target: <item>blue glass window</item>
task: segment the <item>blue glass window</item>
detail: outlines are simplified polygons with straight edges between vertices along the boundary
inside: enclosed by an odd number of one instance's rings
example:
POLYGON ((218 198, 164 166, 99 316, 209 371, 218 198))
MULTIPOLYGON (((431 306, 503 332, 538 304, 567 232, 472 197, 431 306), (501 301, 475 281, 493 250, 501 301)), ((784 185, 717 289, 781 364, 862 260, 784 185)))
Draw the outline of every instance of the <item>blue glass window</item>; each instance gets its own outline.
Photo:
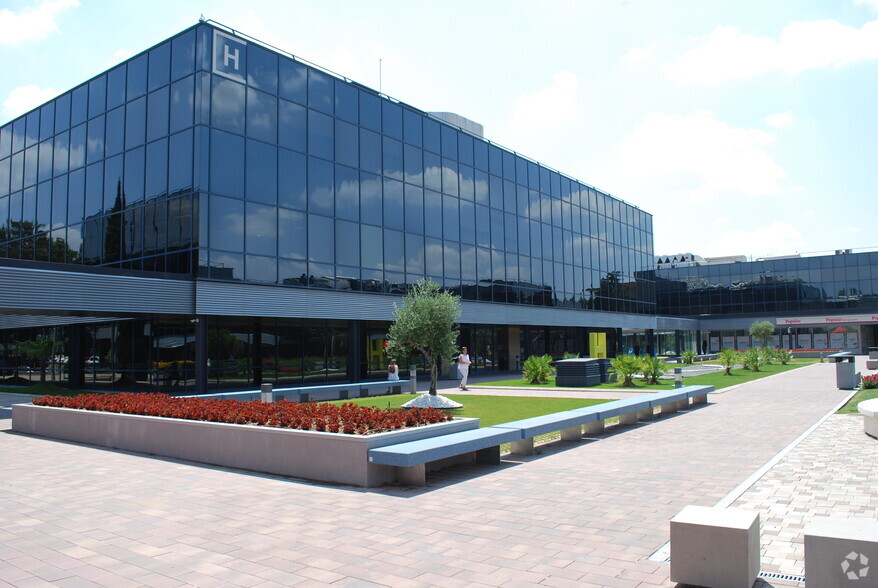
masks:
POLYGON ((383 212, 382 199, 382 179, 378 176, 366 173, 361 173, 360 178, 360 214, 361 222, 376 225, 381 225, 383 212))
MULTIPOLYGON (((73 91, 72 96, 71 119, 71 125, 75 125, 86 121, 88 117, 88 85, 84 84, 73 91)), ((13 152, 15 149, 13 145, 13 152)))
POLYGON ((126 120, 125 141, 126 149, 131 149, 145 143, 146 127, 146 98, 141 98, 127 104, 126 110, 126 120))
MULTIPOLYGON (((8 158, 0 160, 0 196, 5 196, 9 194, 10 178, 10 159, 8 158)), ((6 223, 6 217, 0 214, 0 228, 4 227, 6 223)))
MULTIPOLYGON (((67 204, 68 200, 67 193, 67 176, 57 178, 53 181, 52 194, 53 192, 51 219, 51 226, 54 230, 67 224, 67 204)), ((0 225, 5 218, 0 213, 0 225)))
POLYGON ((224 252, 211 251, 209 264, 210 278, 218 280, 235 281, 240 281, 243 277, 244 264, 243 255, 224 252))
POLYGON ((335 251, 334 221, 330 218, 318 215, 308 214, 308 258, 310 262, 325 263, 334 263, 335 251))
POLYGON ((443 158, 442 161, 442 190, 445 194, 449 194, 455 196, 459 196, 458 173, 457 162, 449 159, 443 158))
POLYGON ((439 277, 443 275, 443 249, 441 240, 428 238, 425 241, 425 270, 428 275, 439 277))
POLYGON ((169 124, 169 89, 164 87, 148 95, 147 115, 147 141, 152 141, 168 134, 169 124))
POLYGON ((278 213, 278 255, 282 257, 294 259, 305 259, 307 252, 307 232, 306 217, 305 213, 279 208, 278 213))
POLYGON ((284 206, 301 210, 306 210, 307 176, 306 159, 304 155, 284 149, 279 149, 278 179, 278 204, 284 206))
POLYGON ((85 195, 85 169, 80 169, 69 173, 68 179, 67 225, 72 225, 81 222, 84 217, 85 195))
POLYGON ((424 231, 424 212, 423 189, 409 185, 405 185, 404 193, 405 197, 405 231, 422 234, 424 231))
POLYGON ((461 245, 460 251, 461 265, 461 278, 469 282, 474 282, 477 280, 476 259, 476 248, 470 245, 461 245))
POLYGON ((398 105, 386 100, 382 101, 382 128, 384 134, 399 140, 403 139, 403 123, 402 108, 398 105))
POLYGON ((106 120, 106 156, 115 155, 122 152, 125 146, 125 107, 123 106, 111 111, 107 113, 106 120))
POLYGON ((491 227, 490 220, 490 210, 488 207, 477 205, 476 208, 476 244, 480 247, 490 247, 490 231, 491 227))
POLYGON ((170 137, 169 146, 169 193, 172 194, 191 190, 193 183, 193 133, 191 129, 170 137))
POLYGON ((278 141, 280 146, 299 151, 306 152, 307 126, 307 109, 303 107, 284 100, 279 100, 279 108, 278 141))
POLYGON ((441 126, 437 121, 427 118, 423 118, 423 142, 424 148, 434 153, 440 153, 441 149, 440 130, 441 126))
POLYGON ((150 144, 146 146, 146 163, 145 168, 146 172, 145 195, 146 199, 152 199, 167 194, 168 178, 168 142, 166 138, 150 144))
POLYGON ((248 88, 247 93, 247 136, 273 143, 277 142, 276 130, 277 126, 277 100, 274 96, 248 88))
POLYGON ((336 119, 335 124, 335 160, 339 163, 353 167, 359 167, 359 132, 356 126, 336 119))
POLYGON ((246 252, 264 255, 277 255, 277 207, 267 206, 255 203, 248 202, 246 206, 246 229, 245 236, 246 252))
POLYGON ((10 191, 14 192, 14 191, 23 189, 24 171, 24 152, 19 152, 11 157, 10 174, 10 191))
POLYGON ((359 225, 355 222, 335 220, 336 252, 336 263, 343 265, 354 266, 359 266, 360 260, 360 234, 359 225))
POLYGON ((87 133, 85 123, 72 129, 70 133, 70 146, 69 163, 70 169, 74 169, 85 166, 87 133))
POLYGON ((460 241, 458 199, 447 195, 443 197, 443 235, 446 240, 460 241))
POLYGON ((458 133, 458 153, 460 162, 469 165, 473 165, 474 161, 473 146, 473 138, 465 133, 458 133))
MULTIPOLYGON (((70 125, 70 118, 71 98, 71 94, 66 94, 55 100, 55 132, 57 133, 68 129, 70 125)), ((2 157, 2 148, 0 148, 0 157, 2 157)))
POLYGON ((457 279, 461 277, 460 270, 460 265, 461 261, 460 254, 460 246, 458 243, 454 242, 445 241, 443 246, 444 258, 444 276, 457 279))
POLYGON ((280 76, 279 93, 282 98, 296 102, 303 105, 307 104, 307 73, 308 71, 306 67, 290 59, 282 58, 279 64, 279 72, 280 76))
POLYGON ((352 123, 357 124, 359 120, 358 90, 346 82, 339 80, 335 80, 335 116, 348 121, 352 123))
POLYGON ((274 146, 248 139, 247 143, 246 178, 246 189, 247 199, 272 204, 277 204, 277 150, 274 146))
POLYGON ((119 211, 124 207, 122 178, 124 169, 124 162, 122 154, 105 160, 104 169, 104 185, 103 206, 104 212, 119 211))
POLYGON ((443 125, 441 128, 441 152, 442 156, 454 159, 458 159, 458 141, 457 137, 458 133, 455 129, 443 125))
POLYGON ((244 245, 244 202, 238 200, 216 196, 210 196, 209 203, 209 240, 213 248, 220 248, 232 251, 243 251, 244 245))
POLYGON ((39 142, 40 124, 40 114, 39 110, 35 110, 26 116, 26 124, 25 147, 28 147, 34 145, 39 142))
POLYGON ((383 208, 384 212, 384 226, 390 228, 402 230, 404 226, 403 183, 394 180, 385 178, 384 183, 383 208))
POLYGON ((249 282, 276 283, 277 279, 277 259, 272 257, 245 255, 245 280, 249 282))
POLYGON ((404 233, 397 231, 385 229, 383 234, 384 240, 384 270, 394 272, 405 272, 405 252, 404 233))
POLYGON ((37 183, 38 171, 38 148, 36 145, 27 149, 26 150, 24 156, 24 187, 31 186, 37 183))
POLYGON ((361 247, 361 264, 364 269, 382 269, 383 265, 383 231, 381 228, 367 225, 361 225, 361 247))
POLYGON ((442 187, 442 175, 441 162, 440 158, 432 153, 424 151, 424 185, 428 190, 441 191, 442 187))
POLYGON ((422 186, 423 184, 423 152, 420 148, 409 145, 405 145, 404 150, 404 178, 406 182, 422 186))
POLYGON ((12 153, 12 124, 0 128, 0 159, 7 157, 12 153))
MULTIPOLYGON (((359 172, 355 169, 336 164, 335 169, 335 194, 336 204, 335 208, 337 217, 354 221, 359 221, 360 202, 359 191, 359 172)), ((347 262, 338 262, 340 263, 347 264, 347 262)))
POLYGON ((44 182, 38 186, 37 194, 36 213, 35 233, 51 230, 52 182, 44 182))
MULTIPOLYGON (((226 130, 243 134, 245 117, 245 87, 231 80, 213 75, 212 86, 211 113, 213 126, 226 130)), ((174 107, 172 98, 172 122, 174 107)))
POLYGON ((332 118, 321 113, 309 110, 308 115, 308 150, 309 154, 332 160, 334 153, 333 141, 334 131, 332 118))
POLYGON ((45 141, 39 144, 39 158, 38 181, 42 182, 51 178, 53 170, 53 141, 45 141))
POLYGON ((242 199, 244 192, 244 138, 215 130, 211 134, 210 191, 232 196, 242 199))
POLYGON ((419 114, 407 109, 403 109, 403 136, 405 142, 420 148, 423 144, 422 121, 423 117, 419 114))
POLYGON ((91 118, 103 113, 106 109, 106 76, 101 76, 89 82, 88 87, 88 116, 91 118))
POLYGON ((425 234, 432 237, 441 237, 443 228, 442 217, 442 196, 437 192, 425 190, 424 195, 425 234))
POLYGON ((334 212, 334 190, 333 165, 329 162, 314 158, 308 157, 308 212, 324 214, 331 216, 334 212))
POLYGON ((172 80, 176 80, 190 74, 194 73, 195 69, 195 31, 190 31, 173 39, 172 44, 171 67, 172 80))
POLYGON ((26 125, 26 118, 20 118, 14 122, 12 130, 11 152, 15 153, 23 149, 25 145, 26 125))
POLYGON ((377 131, 381 131, 381 104, 380 99, 376 96, 367 92, 361 91, 359 94, 359 117, 361 126, 377 131))
POLYGON ((482 171, 476 170, 474 179, 475 201, 480 204, 487 205, 490 203, 489 190, 490 176, 482 171))
POLYGON ((383 168, 385 176, 399 180, 403 180, 403 147, 402 143, 391 138, 383 137, 383 168))
POLYGON ((249 86, 262 90, 271 94, 277 94, 278 90, 278 59, 276 55, 256 45, 250 44, 247 50, 247 82, 249 86))
POLYGON ((85 196, 85 218, 87 219, 101 213, 103 209, 103 190, 104 180, 103 163, 98 163, 90 165, 86 169, 85 196))
POLYGON ((40 126, 39 137, 41 141, 48 139, 54 134, 54 116, 55 106, 54 102, 50 102, 42 107, 40 110, 40 126))
POLYGON ((333 94, 333 81, 330 77, 315 70, 311 69, 308 72, 308 106, 312 108, 328 114, 333 114, 333 105, 334 99, 333 94))
POLYGON ((116 68, 107 74, 107 110, 125 104, 125 63, 116 68))
POLYGON ((475 218, 475 206, 472 202, 460 201, 460 241, 464 243, 474 244, 476 239, 475 218))
MULTIPOLYGON (((194 76, 173 83, 171 87, 170 120, 170 132, 175 132, 192 126, 194 118, 194 76)), ((219 110, 220 125, 226 124, 229 130, 243 132, 244 92, 243 86, 228 81, 231 85, 218 92, 220 99, 230 98, 233 102, 228 105, 224 103, 217 105, 216 101, 212 101, 214 113, 219 110), (233 122, 228 121, 231 116, 239 116, 238 120, 233 122)), ((217 90, 214 86, 214 100, 218 97, 217 90)), ((214 119, 216 125, 217 118, 214 119)))
POLYGON ((474 170, 470 167, 461 165, 459 169, 460 197, 466 200, 473 201, 475 197, 474 170))
POLYGON ((142 55, 128 62, 127 83, 127 100, 130 101, 144 95, 147 91, 148 55, 142 55))
POLYGON ((152 91, 168 83, 170 71, 170 53, 171 44, 165 43, 150 51, 149 56, 148 90, 152 91))
POLYGON ((126 205, 143 200, 144 194, 145 171, 144 166, 145 148, 142 147, 125 153, 124 188, 126 205))
POLYGON ((381 141, 381 136, 365 129, 360 129, 360 165, 361 169, 378 174, 382 172, 381 157, 382 152, 381 141))
POLYGON ((410 274, 423 275, 425 272, 424 247, 424 239, 421 235, 405 234, 405 256, 406 271, 410 274))

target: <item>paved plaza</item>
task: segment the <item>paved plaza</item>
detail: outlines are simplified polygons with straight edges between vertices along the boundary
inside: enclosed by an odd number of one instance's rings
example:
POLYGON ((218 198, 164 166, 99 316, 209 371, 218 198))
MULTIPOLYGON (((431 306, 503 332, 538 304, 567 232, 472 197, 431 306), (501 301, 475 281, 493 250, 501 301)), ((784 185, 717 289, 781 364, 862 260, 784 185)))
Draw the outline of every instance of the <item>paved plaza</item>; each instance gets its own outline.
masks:
MULTIPOLYGON (((733 506, 761 511, 764 571, 802 575, 801 528, 815 515, 875 517, 878 482, 873 468, 878 442, 864 435, 860 417, 839 415, 828 418, 742 493, 740 485, 851 394, 836 389, 834 365, 817 364, 712 394, 708 405, 633 427, 611 429, 601 437, 579 443, 554 442, 534 456, 508 458, 499 466, 459 466, 429 475, 425 488, 389 487, 370 489, 325 485, 12 434, 9 420, 0 420, 0 586, 30 586, 498 586, 669 587, 669 564, 648 558, 668 541, 668 521, 687 504, 712 506, 733 496, 733 506)), ((764 586, 797 586, 798 582, 769 579, 764 586)))

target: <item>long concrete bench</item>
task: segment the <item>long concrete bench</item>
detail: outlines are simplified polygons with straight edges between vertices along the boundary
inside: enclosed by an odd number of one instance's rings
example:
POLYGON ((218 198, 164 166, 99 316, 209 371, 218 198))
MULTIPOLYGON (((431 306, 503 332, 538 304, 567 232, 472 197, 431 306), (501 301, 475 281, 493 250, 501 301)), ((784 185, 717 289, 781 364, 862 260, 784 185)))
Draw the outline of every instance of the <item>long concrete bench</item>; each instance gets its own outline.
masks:
POLYGON ((878 437, 878 398, 876 398, 860 402, 857 406, 858 412, 863 415, 864 431, 867 434, 873 437, 878 437))
POLYGON ((500 464, 500 445, 521 439, 521 430, 495 427, 486 427, 477 429, 372 449, 368 453, 369 463, 397 466, 398 481, 402 484, 421 486, 425 484, 426 463, 454 457, 473 452, 476 463, 500 464))
POLYGON ((689 386, 683 388, 603 403, 581 408, 504 423, 485 428, 373 449, 369 450, 369 462, 399 467, 398 478, 401 483, 416 485, 425 485, 426 463, 474 452, 477 463, 500 463, 499 444, 511 443, 511 454, 529 455, 534 453, 534 437, 560 430, 562 440, 580 442, 584 425, 587 434, 603 433, 605 420, 614 417, 619 417, 621 424, 634 424, 639 420, 648 420, 652 418, 656 407, 663 414, 674 412, 691 402, 706 402, 707 394, 713 390, 713 386, 689 386))
MULTIPOLYGON (((298 387, 278 388, 271 389, 271 401, 280 400, 287 400, 297 402, 340 400, 368 397, 370 389, 378 389, 383 393, 389 388, 399 388, 401 392, 406 387, 410 388, 411 380, 403 379, 394 381, 387 380, 298 387)), ((189 395, 184 397, 231 399, 243 401, 259 400, 264 398, 262 390, 252 390, 248 391, 237 391, 199 395, 189 395)))

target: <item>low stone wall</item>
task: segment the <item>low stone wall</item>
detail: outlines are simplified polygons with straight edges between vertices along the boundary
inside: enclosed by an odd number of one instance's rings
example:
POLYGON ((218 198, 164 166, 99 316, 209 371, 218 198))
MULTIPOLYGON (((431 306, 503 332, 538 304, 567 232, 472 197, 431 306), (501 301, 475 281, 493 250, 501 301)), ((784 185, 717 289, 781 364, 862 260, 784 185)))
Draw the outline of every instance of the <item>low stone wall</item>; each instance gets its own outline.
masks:
POLYGON ((208 464, 308 479, 367 487, 393 482, 396 476, 395 467, 368 463, 369 449, 479 428, 479 419, 464 419, 366 436, 153 417, 19 404, 13 406, 12 429, 16 432, 110 448, 181 459, 208 464))

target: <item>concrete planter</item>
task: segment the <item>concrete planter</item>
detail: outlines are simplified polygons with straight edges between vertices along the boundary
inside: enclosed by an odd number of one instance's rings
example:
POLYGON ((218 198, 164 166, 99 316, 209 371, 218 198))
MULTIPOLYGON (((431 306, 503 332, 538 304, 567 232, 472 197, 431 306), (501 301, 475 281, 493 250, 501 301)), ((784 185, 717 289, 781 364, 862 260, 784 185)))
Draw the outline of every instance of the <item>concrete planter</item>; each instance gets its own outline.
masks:
POLYGON ((478 428, 479 419, 464 419, 366 436, 197 421, 18 404, 13 406, 12 429, 16 432, 110 448, 181 459, 208 464, 329 482, 367 487, 393 482, 396 476, 395 468, 368 463, 368 450, 375 448, 478 428))

